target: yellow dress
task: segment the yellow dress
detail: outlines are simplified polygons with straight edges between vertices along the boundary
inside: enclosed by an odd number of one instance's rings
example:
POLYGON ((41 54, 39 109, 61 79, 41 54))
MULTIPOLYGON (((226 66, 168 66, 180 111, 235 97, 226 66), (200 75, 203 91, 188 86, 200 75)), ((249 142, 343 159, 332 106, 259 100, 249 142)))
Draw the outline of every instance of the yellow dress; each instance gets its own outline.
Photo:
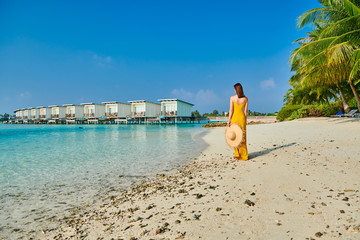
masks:
POLYGON ((235 149, 234 157, 238 158, 241 160, 248 160, 248 154, 246 142, 246 120, 244 112, 244 107, 246 102, 242 103, 244 104, 238 105, 234 100, 234 110, 233 115, 231 121, 231 123, 237 123, 245 133, 245 141, 241 147, 239 148, 235 148, 234 151, 235 149))

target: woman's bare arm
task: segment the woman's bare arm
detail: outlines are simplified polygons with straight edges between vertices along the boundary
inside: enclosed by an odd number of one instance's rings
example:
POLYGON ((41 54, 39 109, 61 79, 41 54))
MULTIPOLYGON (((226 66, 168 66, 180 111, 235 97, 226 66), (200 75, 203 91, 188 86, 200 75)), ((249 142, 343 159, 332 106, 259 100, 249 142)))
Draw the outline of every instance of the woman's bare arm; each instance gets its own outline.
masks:
POLYGON ((245 117, 247 120, 248 110, 248 99, 247 99, 244 110, 245 117))
POLYGON ((229 115, 228 122, 228 126, 230 126, 231 120, 232 119, 234 106, 233 105, 232 96, 230 99, 229 115))

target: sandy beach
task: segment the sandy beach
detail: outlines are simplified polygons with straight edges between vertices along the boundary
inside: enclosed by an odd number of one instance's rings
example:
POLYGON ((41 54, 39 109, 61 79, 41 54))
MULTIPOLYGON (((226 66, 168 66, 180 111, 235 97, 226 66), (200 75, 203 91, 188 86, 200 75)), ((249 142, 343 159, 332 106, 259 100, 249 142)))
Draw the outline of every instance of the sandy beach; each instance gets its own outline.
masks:
POLYGON ((35 235, 35 239, 226 239, 360 239, 360 192, 360 123, 359 119, 309 118, 285 122, 247 126, 249 161, 237 161, 232 158, 233 151, 226 145, 224 138, 224 127, 209 129, 205 139, 209 146, 201 155, 176 173, 169 175, 160 174, 153 180, 133 187, 124 192, 116 192, 104 197, 103 203, 97 207, 87 207, 73 212, 66 218, 60 220, 60 227, 50 227, 35 235))

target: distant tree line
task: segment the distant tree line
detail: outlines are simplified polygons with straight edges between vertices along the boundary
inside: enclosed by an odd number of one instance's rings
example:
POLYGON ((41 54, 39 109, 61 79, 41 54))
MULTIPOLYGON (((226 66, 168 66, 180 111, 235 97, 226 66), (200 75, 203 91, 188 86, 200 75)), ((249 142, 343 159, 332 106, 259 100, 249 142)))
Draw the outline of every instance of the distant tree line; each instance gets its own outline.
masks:
POLYGON ((10 117, 11 119, 12 117, 12 116, 6 113, 2 114, 0 114, 0 121, 8 121, 10 117))
MULTIPOLYGON (((200 114, 198 110, 196 110, 193 112, 192 113, 192 117, 224 117, 225 115, 228 116, 228 113, 223 111, 220 115, 219 112, 219 111, 215 109, 210 113, 208 113, 200 114)), ((276 116, 276 113, 262 113, 254 111, 248 110, 248 116, 276 116)))

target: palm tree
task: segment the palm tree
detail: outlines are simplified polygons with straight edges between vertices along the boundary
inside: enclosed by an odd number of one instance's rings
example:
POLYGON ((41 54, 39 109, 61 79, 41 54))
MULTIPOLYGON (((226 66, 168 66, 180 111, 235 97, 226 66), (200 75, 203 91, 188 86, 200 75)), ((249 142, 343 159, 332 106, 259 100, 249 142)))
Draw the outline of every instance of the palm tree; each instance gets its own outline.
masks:
POLYGON ((355 97, 359 111, 360 111, 360 98, 355 86, 360 80, 360 0, 320 0, 324 7, 309 10, 299 17, 298 22, 298 27, 301 28, 309 24, 315 25, 315 29, 305 38, 297 40, 300 44, 299 48, 293 51, 290 61, 297 73, 301 73, 302 78, 300 83, 308 85, 323 83, 327 86, 334 84, 338 87, 344 106, 345 111, 350 110, 346 106, 346 102, 340 86, 342 81, 347 81, 349 84, 355 97))
MULTIPOLYGON (((340 85, 342 81, 345 81, 343 77, 339 77, 339 71, 335 65, 331 67, 321 62, 313 62, 314 57, 318 56, 319 52, 318 48, 314 47, 310 47, 304 50, 300 51, 303 46, 307 46, 311 42, 317 41, 323 29, 322 25, 316 24, 316 28, 309 32, 307 37, 296 40, 295 42, 299 43, 300 47, 294 50, 290 60, 291 64, 291 70, 296 72, 288 82, 294 87, 293 91, 294 101, 289 101, 299 103, 307 104, 317 102, 321 102, 322 94, 327 95, 326 100, 328 103, 328 97, 332 95, 334 92, 328 89, 332 89, 336 86, 340 94, 343 106, 345 112, 349 112, 350 108, 346 100, 341 86, 340 85), (298 98, 301 97, 301 100, 298 98)), ((323 57, 326 61, 326 56, 322 55, 317 58, 323 57)))

